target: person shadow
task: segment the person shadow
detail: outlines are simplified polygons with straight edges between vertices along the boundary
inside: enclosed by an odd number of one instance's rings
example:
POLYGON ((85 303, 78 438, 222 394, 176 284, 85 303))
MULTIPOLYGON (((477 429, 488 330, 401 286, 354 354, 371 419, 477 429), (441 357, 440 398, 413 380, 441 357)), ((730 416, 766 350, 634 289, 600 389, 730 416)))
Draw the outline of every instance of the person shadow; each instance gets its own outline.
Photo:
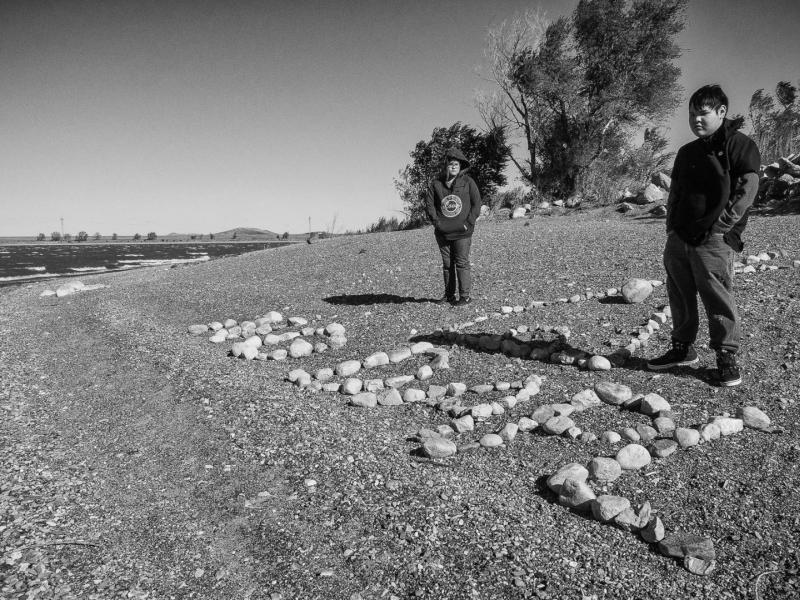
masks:
POLYGON ((385 304, 424 303, 431 303, 439 300, 434 298, 418 298, 410 296, 402 296, 394 294, 382 293, 376 293, 374 294, 352 294, 336 295, 323 298, 323 301, 335 305, 362 305, 385 304))

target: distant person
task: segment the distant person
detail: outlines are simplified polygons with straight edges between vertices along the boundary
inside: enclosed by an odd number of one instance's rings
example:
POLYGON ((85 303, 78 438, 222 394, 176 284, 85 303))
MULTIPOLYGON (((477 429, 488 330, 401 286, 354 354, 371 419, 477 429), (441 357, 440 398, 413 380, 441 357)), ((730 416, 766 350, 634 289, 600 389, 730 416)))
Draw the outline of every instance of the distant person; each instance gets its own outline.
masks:
POLYGON ((444 296, 436 302, 444 304, 446 302, 456 306, 463 306, 471 303, 472 279, 470 260, 470 251, 474 227, 480 213, 481 203, 480 193, 475 182, 466 172, 471 165, 459 148, 451 147, 446 151, 443 168, 440 174, 429 183, 426 198, 426 211, 434 226, 436 240, 441 254, 444 285, 444 296))
POLYGON ((713 383, 726 387, 738 385, 742 381, 736 357, 740 347, 741 328, 732 288, 732 266, 734 253, 743 250, 741 236, 748 220, 748 211, 757 194, 761 155, 755 143, 739 131, 736 123, 727 118, 728 98, 719 85, 707 85, 696 91, 689 100, 689 127, 698 139, 681 147, 676 156, 667 206, 667 239, 663 258, 667 276, 667 288, 673 323, 671 350, 648 362, 649 369, 660 370, 697 363, 699 359, 693 346, 699 329, 697 295, 702 302, 708 318, 710 346, 716 353, 717 372, 713 383))

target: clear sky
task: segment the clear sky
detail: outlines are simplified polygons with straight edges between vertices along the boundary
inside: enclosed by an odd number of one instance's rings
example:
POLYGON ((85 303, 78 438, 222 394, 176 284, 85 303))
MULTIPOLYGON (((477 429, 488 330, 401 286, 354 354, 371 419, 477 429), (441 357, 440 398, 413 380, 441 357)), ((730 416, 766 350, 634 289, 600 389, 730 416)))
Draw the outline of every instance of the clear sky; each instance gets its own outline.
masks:
MULTIPOLYGON (((475 73, 482 62, 487 29, 523 10, 540 8, 552 19, 573 10, 575 1, 459 0, 241 1, 173 0, 0 0, 0 236, 49 234, 64 217, 66 231, 109 234, 215 232, 238 226, 297 232, 325 229, 336 219, 336 231, 363 227, 402 208, 392 182, 416 142, 429 136, 433 128, 459 121, 480 126, 473 100, 476 90, 488 87, 475 73)), ((709 81, 719 82, 731 95, 731 111, 746 113, 750 96, 759 86, 772 90, 780 79, 800 82, 800 1, 693 0, 682 37, 682 84, 688 92, 709 81)), ((669 123, 674 147, 690 139, 682 107, 669 123)))

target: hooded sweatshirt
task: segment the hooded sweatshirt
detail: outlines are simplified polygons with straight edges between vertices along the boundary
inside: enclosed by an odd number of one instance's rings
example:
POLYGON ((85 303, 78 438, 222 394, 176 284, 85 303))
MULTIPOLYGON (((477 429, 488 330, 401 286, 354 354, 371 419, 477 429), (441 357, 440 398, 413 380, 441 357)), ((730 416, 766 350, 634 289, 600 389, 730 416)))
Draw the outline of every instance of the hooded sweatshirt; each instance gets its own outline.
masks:
POLYGON ((437 233, 441 234, 446 240, 453 240, 471 237, 473 233, 476 220, 480 214, 481 202, 480 194, 475 182, 466 172, 470 166, 469 162, 458 148, 449 148, 445 156, 446 160, 453 158, 458 160, 461 164, 461 169, 449 188, 447 184, 447 175, 446 168, 435 178, 429 184, 426 196, 426 211, 434 226, 437 233))
POLYGON ((760 169, 760 156, 757 146, 750 138, 738 131, 731 120, 725 119, 719 129, 707 139, 697 139, 681 147, 675 159, 672 176, 672 188, 668 202, 667 231, 673 230, 682 240, 691 245, 699 245, 706 241, 713 230, 723 229, 725 242, 737 252, 742 250, 741 235, 747 222, 747 209, 752 202, 756 190, 750 190, 745 176, 749 173, 758 173, 760 169), (728 227, 720 227, 720 218, 728 216, 725 211, 741 216, 728 227))

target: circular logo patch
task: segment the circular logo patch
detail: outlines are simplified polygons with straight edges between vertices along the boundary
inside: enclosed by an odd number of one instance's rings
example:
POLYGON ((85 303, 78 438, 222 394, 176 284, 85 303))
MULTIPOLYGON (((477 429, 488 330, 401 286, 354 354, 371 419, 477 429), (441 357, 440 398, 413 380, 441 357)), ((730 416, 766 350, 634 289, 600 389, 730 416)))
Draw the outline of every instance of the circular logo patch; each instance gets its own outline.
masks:
POLYGON ((460 214, 462 207, 462 202, 459 196, 452 194, 443 198, 441 205, 442 214, 447 217, 454 217, 460 214))

